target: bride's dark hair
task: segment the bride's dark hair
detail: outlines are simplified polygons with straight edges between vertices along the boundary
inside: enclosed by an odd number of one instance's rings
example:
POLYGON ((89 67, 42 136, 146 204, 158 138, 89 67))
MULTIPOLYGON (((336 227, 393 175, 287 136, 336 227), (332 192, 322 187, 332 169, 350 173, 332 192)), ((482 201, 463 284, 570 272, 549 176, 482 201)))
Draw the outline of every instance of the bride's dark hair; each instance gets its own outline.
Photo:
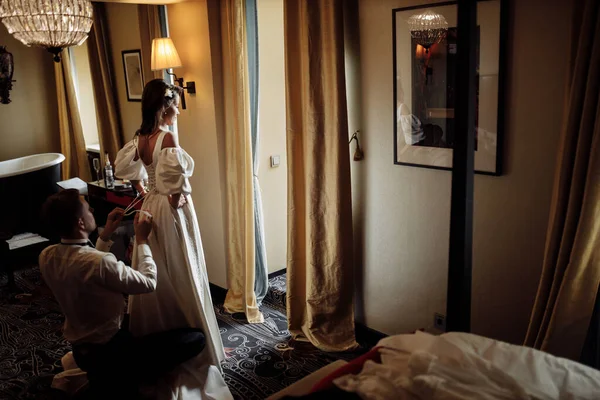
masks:
POLYGON ((178 86, 172 85, 161 79, 154 79, 146 84, 142 97, 142 123, 135 135, 148 135, 153 133, 160 125, 161 118, 164 113, 176 100, 181 95, 182 89, 178 86))

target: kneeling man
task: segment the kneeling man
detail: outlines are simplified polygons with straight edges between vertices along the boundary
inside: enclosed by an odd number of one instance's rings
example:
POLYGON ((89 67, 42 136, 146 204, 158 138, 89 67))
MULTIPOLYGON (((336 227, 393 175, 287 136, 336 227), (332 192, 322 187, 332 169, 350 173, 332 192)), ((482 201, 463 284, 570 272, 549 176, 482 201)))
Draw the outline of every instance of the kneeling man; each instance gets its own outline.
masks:
POLYGON ((152 231, 152 218, 137 214, 134 223, 138 258, 135 270, 118 261, 114 255, 108 252, 111 245, 110 237, 118 227, 123 217, 123 209, 116 209, 109 214, 105 227, 94 248, 89 241, 89 235, 96 230, 96 223, 90 207, 76 189, 62 191, 50 197, 44 205, 43 214, 45 221, 61 238, 61 243, 49 247, 42 252, 39 259, 40 269, 44 280, 55 296, 65 316, 64 336, 72 345, 74 358, 80 368, 87 372, 91 391, 104 397, 131 399, 138 397, 138 386, 145 381, 150 383, 179 364, 199 354, 205 346, 205 338, 200 330, 189 328, 181 329, 149 335, 144 337, 133 337, 122 324, 125 304, 124 294, 141 294, 155 291, 157 283, 156 268, 147 240, 152 231))

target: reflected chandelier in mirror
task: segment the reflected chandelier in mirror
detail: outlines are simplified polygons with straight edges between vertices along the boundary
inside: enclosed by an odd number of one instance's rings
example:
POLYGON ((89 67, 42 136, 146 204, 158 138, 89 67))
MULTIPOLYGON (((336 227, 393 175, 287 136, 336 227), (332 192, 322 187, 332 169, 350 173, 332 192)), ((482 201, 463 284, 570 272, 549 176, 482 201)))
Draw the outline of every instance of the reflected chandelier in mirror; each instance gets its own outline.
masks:
POLYGON ((426 53, 428 53, 431 46, 440 42, 445 36, 448 30, 448 24, 443 15, 434 12, 430 10, 423 11, 425 12, 412 15, 407 21, 411 35, 416 42, 425 49, 426 53))

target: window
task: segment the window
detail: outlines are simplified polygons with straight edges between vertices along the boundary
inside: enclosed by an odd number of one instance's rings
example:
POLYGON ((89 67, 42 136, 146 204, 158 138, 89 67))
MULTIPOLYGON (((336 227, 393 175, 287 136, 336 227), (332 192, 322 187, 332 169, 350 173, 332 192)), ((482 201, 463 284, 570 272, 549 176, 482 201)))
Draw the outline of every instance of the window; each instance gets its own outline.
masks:
POLYGON ((83 131, 86 148, 88 152, 100 153, 100 149, 96 113, 96 107, 88 53, 87 41, 81 45, 69 48, 69 53, 71 57, 74 84, 83 131))

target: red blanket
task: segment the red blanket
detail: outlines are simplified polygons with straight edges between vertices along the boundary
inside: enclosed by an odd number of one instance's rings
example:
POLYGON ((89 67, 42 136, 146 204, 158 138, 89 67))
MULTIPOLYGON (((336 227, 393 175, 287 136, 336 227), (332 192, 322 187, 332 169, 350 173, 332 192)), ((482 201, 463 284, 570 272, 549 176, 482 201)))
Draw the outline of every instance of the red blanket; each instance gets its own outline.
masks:
POLYGON ((379 347, 374 347, 368 352, 337 369, 317 383, 311 390, 312 393, 328 389, 334 386, 333 381, 342 376, 350 374, 358 374, 362 369, 363 365, 368 359, 377 362, 381 362, 379 351, 379 347))

